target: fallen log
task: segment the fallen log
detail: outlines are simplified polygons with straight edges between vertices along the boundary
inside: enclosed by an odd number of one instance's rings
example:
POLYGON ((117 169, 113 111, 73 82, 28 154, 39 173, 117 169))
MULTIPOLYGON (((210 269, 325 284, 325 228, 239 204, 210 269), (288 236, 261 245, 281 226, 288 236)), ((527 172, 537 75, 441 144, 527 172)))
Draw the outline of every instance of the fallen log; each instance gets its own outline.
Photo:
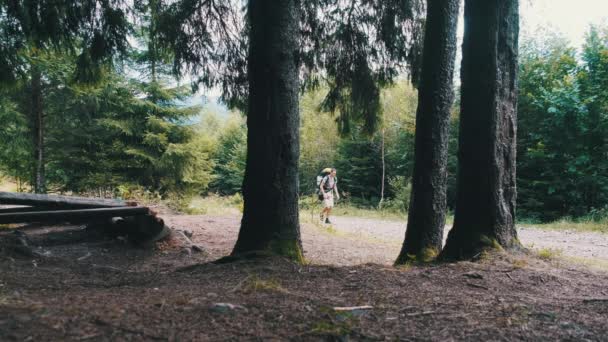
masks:
POLYGON ((117 217, 142 216, 151 214, 148 207, 134 207, 95 208, 91 209, 64 210, 42 211, 14 212, 0 213, 0 224, 17 223, 46 222, 76 221, 83 220, 88 221, 98 219, 117 217))
POLYGON ((41 207, 22 206, 18 207, 8 207, 0 208, 0 214, 7 213, 8 213, 28 212, 54 210, 52 209, 54 208, 46 207, 41 207))
POLYGON ((102 199, 54 195, 48 195, 24 193, 0 192, 0 204, 21 205, 50 208, 73 209, 102 208, 123 207, 132 205, 131 203, 126 201, 111 199, 102 199))
POLYGON ((168 237, 171 233, 171 229, 165 225, 162 219, 153 215, 140 215, 142 216, 118 217, 114 217, 103 220, 93 220, 87 227, 88 230, 97 231, 104 235, 113 237, 122 236, 126 236, 131 242, 140 243, 154 242, 168 237))
POLYGON ((117 200, 51 195, 28 194, 22 193, 0 192, 0 205, 21 206, 17 207, 0 208, 0 224, 17 223, 50 223, 67 222, 74 223, 87 222, 88 229, 97 230, 104 234, 114 236, 127 236, 130 241, 141 243, 161 240, 171 234, 171 230, 166 226, 161 218, 157 217, 155 212, 146 207, 141 207, 132 202, 117 200))

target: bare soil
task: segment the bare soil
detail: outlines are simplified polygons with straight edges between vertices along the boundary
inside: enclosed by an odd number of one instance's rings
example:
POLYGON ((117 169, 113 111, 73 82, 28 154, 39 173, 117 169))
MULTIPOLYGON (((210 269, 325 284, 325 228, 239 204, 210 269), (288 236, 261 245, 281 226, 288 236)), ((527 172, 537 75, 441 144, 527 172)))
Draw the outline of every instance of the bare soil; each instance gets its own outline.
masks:
MULTIPOLYGON (((592 232, 583 232, 564 230, 552 230, 538 229, 531 226, 518 226, 518 236, 522 244, 533 251, 548 249, 557 254, 583 261, 596 261, 603 265, 608 265, 608 234, 592 232)), ((343 237, 370 242, 375 242, 386 245, 378 259, 370 259, 365 256, 357 259, 337 261, 341 264, 352 265, 368 261, 391 264, 398 254, 405 235, 406 221, 370 219, 366 218, 337 216, 331 218, 332 226, 324 226, 327 230, 343 237)), ((444 235, 446 239, 451 226, 446 226, 444 235)), ((323 258, 319 258, 318 262, 324 263, 323 258)), ((326 260, 333 263, 337 262, 334 260, 326 260)))
MULTIPOLYGON (((608 334, 608 273, 559 259, 541 260, 530 253, 489 255, 476 262, 418 265, 396 268, 391 265, 399 250, 405 227, 403 222, 336 217, 331 227, 309 224, 302 224, 303 245, 310 264, 298 265, 280 258, 265 258, 220 264, 211 262, 229 253, 236 239, 240 218, 237 214, 225 216, 191 216, 169 215, 164 218, 175 229, 193 233, 192 242, 205 252, 194 251, 181 233, 171 240, 148 246, 134 246, 122 238, 110 239, 92 234, 81 226, 23 227, 19 229, 24 235, 14 233, 14 229, 0 231, 0 341, 39 341, 123 341, 323 340, 580 340, 605 341, 608 334), (344 312, 335 307, 370 306, 344 312), (21 248, 20 238, 35 248, 21 248)), ((578 254, 591 247, 588 258, 606 258, 606 248, 592 249, 607 242, 606 235, 564 234, 525 228, 520 231, 521 242, 539 247, 549 243, 564 244, 564 252, 578 254)))

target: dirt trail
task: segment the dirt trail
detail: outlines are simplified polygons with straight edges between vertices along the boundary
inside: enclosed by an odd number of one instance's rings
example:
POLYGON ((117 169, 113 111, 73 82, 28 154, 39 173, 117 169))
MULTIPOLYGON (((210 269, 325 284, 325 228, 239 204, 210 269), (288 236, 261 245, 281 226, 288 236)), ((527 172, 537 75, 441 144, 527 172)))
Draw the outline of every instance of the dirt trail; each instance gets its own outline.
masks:
MULTIPOLYGON (((303 223, 302 236, 306 258, 312 262, 303 266, 280 258, 241 260, 226 264, 211 262, 229 254, 237 237, 241 215, 235 214, 221 216, 193 216, 163 215, 169 225, 189 232, 151 246, 133 246, 123 238, 103 238, 79 226, 60 225, 22 227, 17 234, 11 228, 0 231, 0 341, 267 341, 373 341, 422 340, 426 341, 547 340, 605 341, 608 334, 608 273, 604 270, 595 271, 575 264, 541 260, 522 253, 512 255, 500 253, 475 263, 467 262, 389 267, 400 249, 405 223, 337 216, 332 228, 303 223), (191 233, 193 242, 205 252, 187 248, 185 237, 191 233), (340 310, 350 307, 367 307, 346 313, 340 310), (31 249, 24 249, 23 239, 31 249)), ((534 243, 536 247, 564 244, 564 251, 605 257, 605 249, 598 254, 587 251, 590 239, 599 239, 595 245, 604 245, 607 237, 542 231, 524 228, 520 234, 525 244, 534 243)))
MULTIPOLYGON (((608 262, 608 234, 562 230, 547 230, 524 226, 518 226, 518 235, 523 245, 534 250, 551 249, 566 256, 578 258, 594 258, 608 262)), ((393 244, 401 244, 405 235, 406 221, 379 220, 351 217, 334 217, 332 227, 338 231, 346 234, 383 240, 387 242, 387 247, 393 244)), ((450 227, 446 226, 446 237, 450 227)))
MULTIPOLYGON (((332 217, 332 226, 324 226, 307 223, 302 223, 302 236, 306 257, 315 264, 350 266, 368 263, 391 265, 399 252, 405 233, 406 221, 384 220, 353 217, 332 217)), ((518 227, 518 235, 524 246, 537 250, 548 248, 569 257, 598 260, 608 266, 608 234, 542 230, 530 227, 518 227)), ((195 231, 195 242, 203 244, 207 241, 215 241, 210 247, 214 253, 220 255, 229 253, 236 240, 239 224, 239 216, 167 216, 167 222, 176 227, 195 231)))

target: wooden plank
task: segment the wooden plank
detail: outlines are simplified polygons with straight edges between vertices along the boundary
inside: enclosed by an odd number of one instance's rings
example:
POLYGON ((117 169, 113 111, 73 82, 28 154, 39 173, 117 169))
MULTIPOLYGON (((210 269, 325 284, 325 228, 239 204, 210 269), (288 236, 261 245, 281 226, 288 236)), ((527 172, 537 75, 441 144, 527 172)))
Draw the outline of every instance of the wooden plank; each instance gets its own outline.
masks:
POLYGON ((17 223, 42 222, 55 222, 79 220, 89 221, 104 218, 149 215, 151 211, 146 207, 136 207, 95 208, 91 209, 63 210, 43 211, 37 211, 5 213, 0 214, 0 224, 17 223))
POLYGON ((46 211, 53 210, 53 208, 45 207, 38 207, 24 206, 20 206, 18 207, 4 207, 0 208, 0 214, 5 213, 29 212, 38 211, 46 211))
POLYGON ((52 195, 47 195, 24 193, 0 192, 0 204, 23 205, 53 208, 75 208, 103 208, 120 207, 129 206, 128 202, 120 200, 79 197, 52 195))

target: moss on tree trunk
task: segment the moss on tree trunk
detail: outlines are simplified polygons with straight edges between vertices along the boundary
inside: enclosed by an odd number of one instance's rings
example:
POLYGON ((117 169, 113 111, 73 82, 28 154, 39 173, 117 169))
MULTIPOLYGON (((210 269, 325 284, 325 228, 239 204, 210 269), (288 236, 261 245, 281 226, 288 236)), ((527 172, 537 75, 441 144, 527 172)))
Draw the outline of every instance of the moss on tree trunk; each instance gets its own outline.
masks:
POLYGON ((251 26, 249 58, 248 62, 249 96, 247 117, 248 137, 247 161, 243 184, 244 212, 238 239, 232 254, 236 255, 255 251, 269 251, 302 262, 298 204, 299 115, 298 98, 299 84, 298 79, 299 25, 299 3, 294 0, 277 1, 263 0, 249 1, 249 17, 251 26))
POLYGON ((451 259, 471 258, 485 248, 500 247, 508 249, 519 246, 515 227, 516 177, 517 77, 518 34, 519 29, 518 0, 465 0, 465 32, 463 45, 461 109, 458 160, 458 189, 454 223, 441 257, 451 259))
POLYGON ((459 0, 428 0, 421 79, 419 89, 419 99, 416 118, 415 161, 412 183, 412 190, 405 241, 396 263, 401 265, 413 257, 420 259, 432 258, 438 254, 442 246, 445 221, 447 177, 447 165, 450 111, 453 99, 453 77, 456 48, 456 35, 458 16, 459 0))

